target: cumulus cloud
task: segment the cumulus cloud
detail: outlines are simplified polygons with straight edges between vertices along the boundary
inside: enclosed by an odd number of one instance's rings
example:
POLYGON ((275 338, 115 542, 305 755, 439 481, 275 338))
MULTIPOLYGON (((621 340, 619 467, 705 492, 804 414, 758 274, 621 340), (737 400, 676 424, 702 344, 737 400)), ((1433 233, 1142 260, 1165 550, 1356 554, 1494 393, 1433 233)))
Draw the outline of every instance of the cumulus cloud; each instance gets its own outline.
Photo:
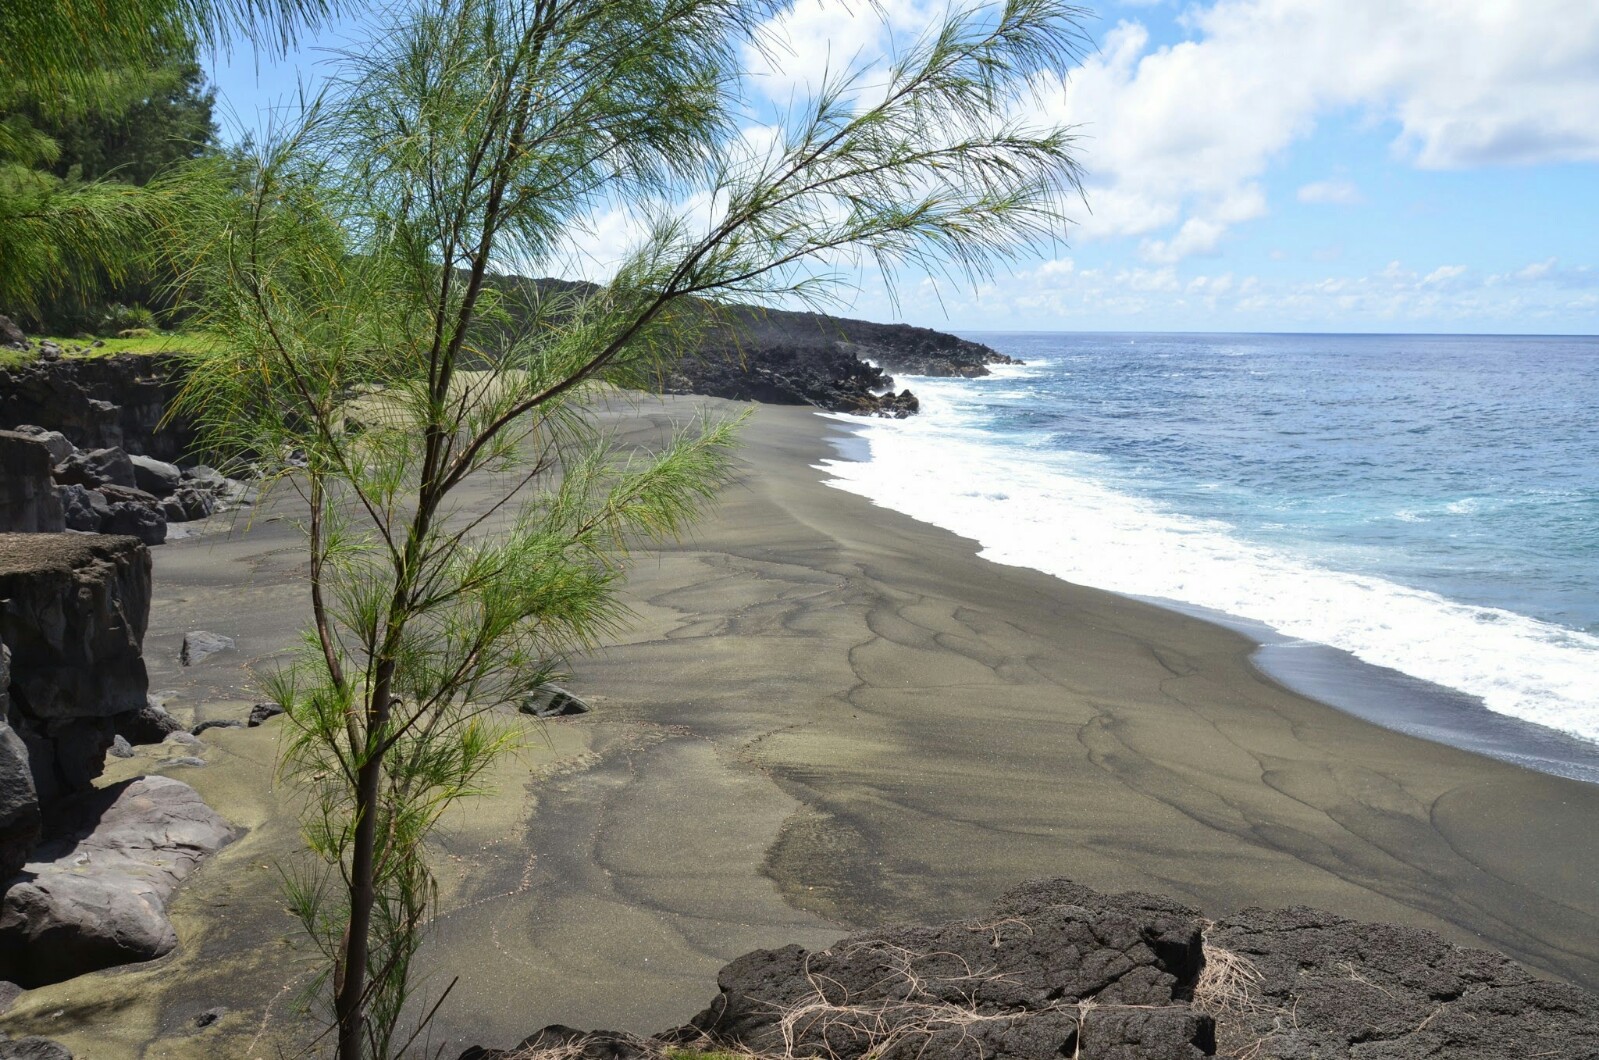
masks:
MULTIPOLYGON (((1051 118, 1082 124, 1093 211, 1080 233, 1091 236, 1151 236, 1144 253, 1164 258, 1212 252, 1220 237, 1210 235, 1249 217, 1228 218, 1221 206, 1256 182, 1275 158, 1329 115, 1354 111, 1398 126, 1393 148, 1416 166, 1435 168, 1599 161, 1599 5, 1589 0, 1527 0, 1514 4, 1477 0, 1347 0, 1339 5, 1298 0, 1222 0, 1184 15, 1190 40, 1154 47, 1146 28, 1135 20, 1118 23, 1047 110, 1051 118)), ((1321 181, 1299 189, 1302 202, 1353 202, 1359 191, 1343 181, 1321 181)))

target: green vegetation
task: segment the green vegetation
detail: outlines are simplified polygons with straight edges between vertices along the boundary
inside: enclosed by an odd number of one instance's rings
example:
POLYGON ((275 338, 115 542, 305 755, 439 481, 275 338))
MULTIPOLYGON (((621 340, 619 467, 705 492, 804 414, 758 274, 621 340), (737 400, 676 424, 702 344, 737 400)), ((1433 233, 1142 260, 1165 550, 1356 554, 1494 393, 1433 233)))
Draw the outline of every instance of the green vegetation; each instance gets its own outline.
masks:
POLYGON ((287 771, 306 790, 309 863, 290 875, 293 906, 327 958, 321 992, 341 1060, 398 1056, 414 1040, 413 963, 436 894, 423 846, 445 808, 477 791, 488 764, 510 741, 490 711, 528 696, 626 618, 615 593, 631 546, 677 535, 730 474, 735 423, 693 422, 656 447, 622 448, 596 422, 593 403, 613 385, 650 386, 714 321, 718 301, 825 297, 839 287, 838 262, 941 269, 974 278, 1018 249, 1059 233, 1062 196, 1076 186, 1068 133, 1005 119, 1036 74, 1063 68, 1077 43, 1076 10, 1054 0, 1016 0, 958 11, 868 84, 849 70, 791 112, 770 151, 740 135, 737 60, 770 7, 740 0, 442 0, 396 12, 289 136, 215 168, 198 217, 170 231, 201 342, 182 404, 204 427, 208 449, 258 461, 283 458, 273 480, 304 499, 312 621, 301 656, 272 686, 294 726, 287 771), (606 285, 513 296, 488 281, 507 264, 553 262, 572 249, 593 212, 622 202, 637 211, 641 235, 606 285))

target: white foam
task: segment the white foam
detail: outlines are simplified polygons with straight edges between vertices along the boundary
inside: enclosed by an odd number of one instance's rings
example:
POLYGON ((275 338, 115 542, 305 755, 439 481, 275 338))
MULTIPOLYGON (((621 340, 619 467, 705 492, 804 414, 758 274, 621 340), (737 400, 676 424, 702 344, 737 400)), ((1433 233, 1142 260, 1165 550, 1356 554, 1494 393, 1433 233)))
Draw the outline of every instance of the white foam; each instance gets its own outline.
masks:
POLYGON ((1374 577, 1324 568, 1303 557, 1242 541, 1227 524, 1187 517, 1101 485, 1091 475, 1095 459, 1083 455, 995 445, 935 386, 918 386, 924 414, 910 420, 869 423, 861 433, 870 445, 870 462, 824 461, 833 485, 982 543, 981 556, 997 562, 1036 569, 1067 580, 1130 595, 1175 600, 1263 622, 1284 634, 1346 650, 1362 660, 1481 697, 1489 709, 1599 742, 1599 638, 1499 609, 1466 604, 1374 577))

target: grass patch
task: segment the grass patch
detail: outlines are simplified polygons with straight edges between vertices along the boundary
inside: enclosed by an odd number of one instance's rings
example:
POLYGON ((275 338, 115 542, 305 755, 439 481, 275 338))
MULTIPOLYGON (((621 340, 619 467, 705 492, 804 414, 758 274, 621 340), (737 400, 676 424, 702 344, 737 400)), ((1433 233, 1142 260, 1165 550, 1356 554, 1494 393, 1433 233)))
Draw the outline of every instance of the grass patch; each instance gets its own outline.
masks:
POLYGON ((0 368, 12 368, 28 364, 39 359, 37 344, 44 341, 53 342, 63 350, 63 359, 90 359, 127 354, 150 355, 162 353, 192 351, 203 349, 205 340, 199 336, 176 332, 156 332, 145 336, 125 338, 112 337, 96 340, 46 336, 29 336, 35 347, 24 351, 0 347, 0 368), (96 347, 90 344, 100 340, 104 345, 96 347))

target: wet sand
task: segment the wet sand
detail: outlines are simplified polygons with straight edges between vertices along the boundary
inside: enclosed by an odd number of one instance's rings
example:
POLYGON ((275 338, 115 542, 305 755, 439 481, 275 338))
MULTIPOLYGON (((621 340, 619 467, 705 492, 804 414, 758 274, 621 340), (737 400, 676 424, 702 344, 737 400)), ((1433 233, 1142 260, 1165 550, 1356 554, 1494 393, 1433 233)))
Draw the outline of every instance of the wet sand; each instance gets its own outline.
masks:
MULTIPOLYGON (((594 701, 594 715, 529 727, 526 748, 499 768, 496 795, 458 812, 438 847, 445 902, 426 957, 435 990, 461 977, 434 1028, 433 1042, 508 1044, 548 1022, 653 1032, 683 1021, 712 997, 719 964, 753 946, 822 945, 855 926, 969 914, 1024 878, 1061 874, 1102 890, 1141 889, 1172 895, 1216 915, 1249 905, 1315 905, 1353 916, 1429 927, 1458 942, 1500 948, 1544 973, 1599 990, 1599 790, 1379 728, 1280 687, 1249 664, 1253 643, 1232 631, 1152 606, 975 558, 975 544, 819 483, 829 424, 805 411, 763 407, 747 428, 740 478, 689 540, 637 558, 626 592, 638 618, 628 637, 578 664, 570 687, 594 701)), ((154 768, 186 780, 249 833, 190 880, 175 906, 181 950, 154 964, 102 973, 25 994, 0 1029, 57 1036, 87 1057, 267 1055, 308 1035, 292 1004, 309 956, 284 910, 274 866, 293 850, 292 792, 272 782, 280 720, 259 729, 207 732, 206 768, 164 766, 145 755, 116 765, 109 778, 154 768), (219 1004, 229 1012, 204 1030, 192 1017, 219 1004)), ((254 699, 250 677, 289 646, 304 614, 296 533, 264 512, 248 532, 200 537, 156 550, 156 603, 146 647, 154 689, 175 689, 174 713, 240 717, 254 699), (237 636, 240 650, 180 671, 177 647, 189 628, 237 636)), ((640 435, 690 411, 691 401, 645 405, 640 435)))

